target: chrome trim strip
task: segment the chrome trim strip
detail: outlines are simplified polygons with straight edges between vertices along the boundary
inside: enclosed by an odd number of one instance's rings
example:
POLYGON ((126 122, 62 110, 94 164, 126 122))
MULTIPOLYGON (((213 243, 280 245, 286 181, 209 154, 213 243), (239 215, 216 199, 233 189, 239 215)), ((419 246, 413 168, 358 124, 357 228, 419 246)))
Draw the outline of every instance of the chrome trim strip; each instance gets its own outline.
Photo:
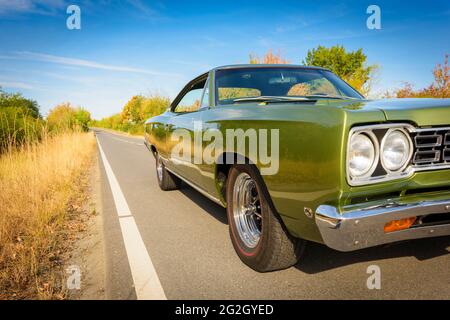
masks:
POLYGON ((416 164, 432 162, 436 162, 440 160, 440 154, 441 156, 440 150, 419 150, 414 153, 413 163, 416 164), (421 159, 417 160, 416 157, 417 155, 430 154, 430 155, 433 154, 434 152, 434 156, 433 159, 429 158, 420 160, 421 159))
POLYGON ((413 133, 414 132, 418 132, 431 131, 441 131, 450 130, 450 127, 438 127, 422 128, 417 128, 413 127, 414 129, 413 133))
POLYGON ((442 145, 442 135, 439 135, 435 134, 433 135, 416 135, 414 138, 415 143, 415 147, 420 148, 434 147, 438 147, 442 145), (434 143, 423 143, 421 144, 417 141, 418 139, 423 138, 427 139, 432 138, 436 138, 436 142, 434 143))
POLYGON ((368 125, 360 126, 356 126, 351 129, 351 131, 353 130, 357 131, 359 129, 365 130, 380 129, 400 128, 404 128, 410 132, 417 132, 418 130, 413 126, 409 124, 405 123, 389 123, 387 124, 368 125))
POLYGON ((443 151, 443 157, 444 161, 450 161, 450 148, 445 148, 443 151))
POLYGON ((450 169, 450 163, 443 163, 445 164, 441 164, 430 166, 414 166, 413 168, 415 173, 416 172, 426 171, 433 170, 437 170, 450 169))
POLYGON ((197 191, 212 201, 221 206, 224 207, 224 205, 221 201, 221 200, 211 195, 201 188, 197 186, 180 175, 176 173, 172 170, 168 168, 166 165, 165 169, 182 180, 197 191))
POLYGON ((351 251, 398 241, 430 237, 450 235, 450 224, 433 225, 421 227, 419 226, 404 230, 387 233, 383 232, 385 224, 393 220, 397 220, 416 216, 420 216, 450 212, 450 199, 447 200, 431 201, 425 201, 407 204, 403 204, 392 202, 382 205, 369 207, 340 213, 336 207, 327 205, 322 205, 317 208, 315 216, 315 221, 325 244, 331 248, 341 251, 351 251))

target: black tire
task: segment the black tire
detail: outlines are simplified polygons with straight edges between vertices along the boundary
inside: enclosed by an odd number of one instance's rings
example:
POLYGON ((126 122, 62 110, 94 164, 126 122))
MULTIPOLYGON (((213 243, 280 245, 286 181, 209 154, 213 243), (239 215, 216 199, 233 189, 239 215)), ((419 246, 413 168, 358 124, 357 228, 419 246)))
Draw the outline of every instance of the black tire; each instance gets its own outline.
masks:
POLYGON ((266 272, 288 268, 297 263, 304 250, 306 241, 291 236, 286 229, 279 215, 275 212, 270 197, 263 181, 256 167, 252 165, 234 165, 230 170, 227 181, 226 195, 227 201, 227 213, 231 240, 235 250, 242 261, 251 268, 259 272, 266 272), (234 212, 234 206, 239 207, 234 204, 235 183, 239 176, 250 177, 255 183, 257 194, 254 199, 259 198, 258 205, 258 216, 254 219, 260 219, 260 233, 259 240, 254 248, 250 247, 243 241, 243 236, 239 233, 236 223, 234 212))
POLYGON ((181 179, 180 179, 168 171, 165 167, 158 153, 155 156, 156 170, 156 175, 158 182, 160 188, 165 191, 174 190, 179 189, 181 184, 181 179), (161 173, 158 172, 158 168, 159 164, 161 167, 161 173))

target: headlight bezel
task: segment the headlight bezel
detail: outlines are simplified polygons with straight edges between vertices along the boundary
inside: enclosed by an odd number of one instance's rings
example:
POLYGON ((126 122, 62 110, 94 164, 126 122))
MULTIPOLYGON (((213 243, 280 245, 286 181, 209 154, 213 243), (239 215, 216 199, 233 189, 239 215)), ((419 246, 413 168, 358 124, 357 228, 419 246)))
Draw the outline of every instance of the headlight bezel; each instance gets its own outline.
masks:
POLYGON ((390 174, 397 173, 402 171, 407 167, 411 160, 413 154, 414 146, 411 138, 408 132, 404 129, 400 127, 396 127, 392 128, 389 128, 388 130, 383 137, 381 141, 380 148, 380 161, 383 168, 386 172, 390 174), (402 133, 406 138, 408 145, 409 150, 408 151, 405 162, 402 165, 396 169, 390 169, 386 164, 384 158, 384 147, 386 143, 386 141, 390 134, 391 134, 397 131, 402 133))
POLYGON ((358 132, 354 134, 350 137, 348 151, 347 165, 347 169, 349 172, 349 174, 355 178, 359 179, 363 179, 371 176, 375 170, 378 165, 380 157, 380 146, 376 137, 373 133, 374 132, 366 132, 362 131, 364 132, 358 132), (371 165, 365 173, 361 175, 352 175, 350 167, 350 161, 351 163, 350 154, 351 150, 350 150, 352 143, 353 139, 359 135, 362 135, 369 139, 371 142, 373 146, 374 150, 374 154, 373 159, 371 165))
POLYGON ((411 160, 414 152, 414 145, 411 138, 410 133, 415 132, 416 128, 410 124, 404 123, 393 123, 389 124, 380 124, 356 126, 350 129, 347 141, 347 146, 345 168, 347 183, 351 186, 362 186, 399 179, 411 176, 413 174, 414 170, 411 164, 411 160), (374 143, 378 144, 378 156, 377 165, 373 171, 372 171, 370 176, 366 175, 359 177, 352 176, 350 172, 349 167, 351 140, 353 136, 360 133, 364 133, 372 137, 375 136, 374 143), (405 134, 408 139, 410 148, 409 157, 403 167, 396 171, 390 171, 386 170, 381 162, 381 151, 382 153, 381 144, 383 139, 390 129, 401 129, 405 134), (382 174, 378 174, 381 172, 385 172, 382 174), (379 133, 384 131, 384 134, 379 133))

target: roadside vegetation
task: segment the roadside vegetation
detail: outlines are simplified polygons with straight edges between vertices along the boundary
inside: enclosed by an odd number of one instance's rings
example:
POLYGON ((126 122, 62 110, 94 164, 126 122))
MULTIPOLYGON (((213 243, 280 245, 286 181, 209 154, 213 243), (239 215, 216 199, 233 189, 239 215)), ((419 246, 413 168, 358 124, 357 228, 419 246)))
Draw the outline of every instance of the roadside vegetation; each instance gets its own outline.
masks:
POLYGON ((0 299, 11 299, 35 298, 44 299, 61 299, 65 297, 64 279, 66 275, 64 261, 68 254, 76 233, 83 226, 80 217, 86 202, 86 192, 88 175, 95 148, 95 140, 92 133, 87 132, 90 115, 85 109, 72 107, 69 103, 52 108, 46 120, 41 116, 36 102, 25 98, 19 94, 10 94, 0 91, 0 262, 0 299))
POLYGON ((18 146, 26 142, 33 142, 40 139, 44 128, 44 122, 39 112, 39 107, 35 101, 25 98, 19 94, 14 94, 3 92, 0 87, 0 152, 5 152, 5 150, 11 150, 18 146))
POLYGON ((163 113, 170 105, 170 98, 159 95, 146 96, 138 95, 132 97, 123 108, 122 112, 102 119, 98 121, 93 120, 90 124, 94 127, 101 127, 103 128, 121 131, 134 135, 143 135, 144 131, 144 123, 149 118, 163 113))

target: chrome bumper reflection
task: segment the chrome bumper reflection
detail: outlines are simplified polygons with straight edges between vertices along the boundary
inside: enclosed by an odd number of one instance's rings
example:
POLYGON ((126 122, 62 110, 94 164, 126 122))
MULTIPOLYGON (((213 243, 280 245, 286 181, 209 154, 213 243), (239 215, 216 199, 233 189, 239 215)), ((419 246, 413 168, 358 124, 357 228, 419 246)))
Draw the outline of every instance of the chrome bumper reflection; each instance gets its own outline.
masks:
POLYGON ((385 224, 393 220, 397 220, 416 216, 418 217, 428 215, 450 212, 450 199, 442 201, 427 201, 405 204, 392 203, 339 213, 335 207, 327 205, 322 205, 317 208, 315 216, 315 220, 325 244, 331 248, 341 251, 350 251, 398 241, 431 237, 450 235, 450 223, 446 224, 440 224, 429 226, 416 226, 409 229, 387 233, 383 232, 385 224))

